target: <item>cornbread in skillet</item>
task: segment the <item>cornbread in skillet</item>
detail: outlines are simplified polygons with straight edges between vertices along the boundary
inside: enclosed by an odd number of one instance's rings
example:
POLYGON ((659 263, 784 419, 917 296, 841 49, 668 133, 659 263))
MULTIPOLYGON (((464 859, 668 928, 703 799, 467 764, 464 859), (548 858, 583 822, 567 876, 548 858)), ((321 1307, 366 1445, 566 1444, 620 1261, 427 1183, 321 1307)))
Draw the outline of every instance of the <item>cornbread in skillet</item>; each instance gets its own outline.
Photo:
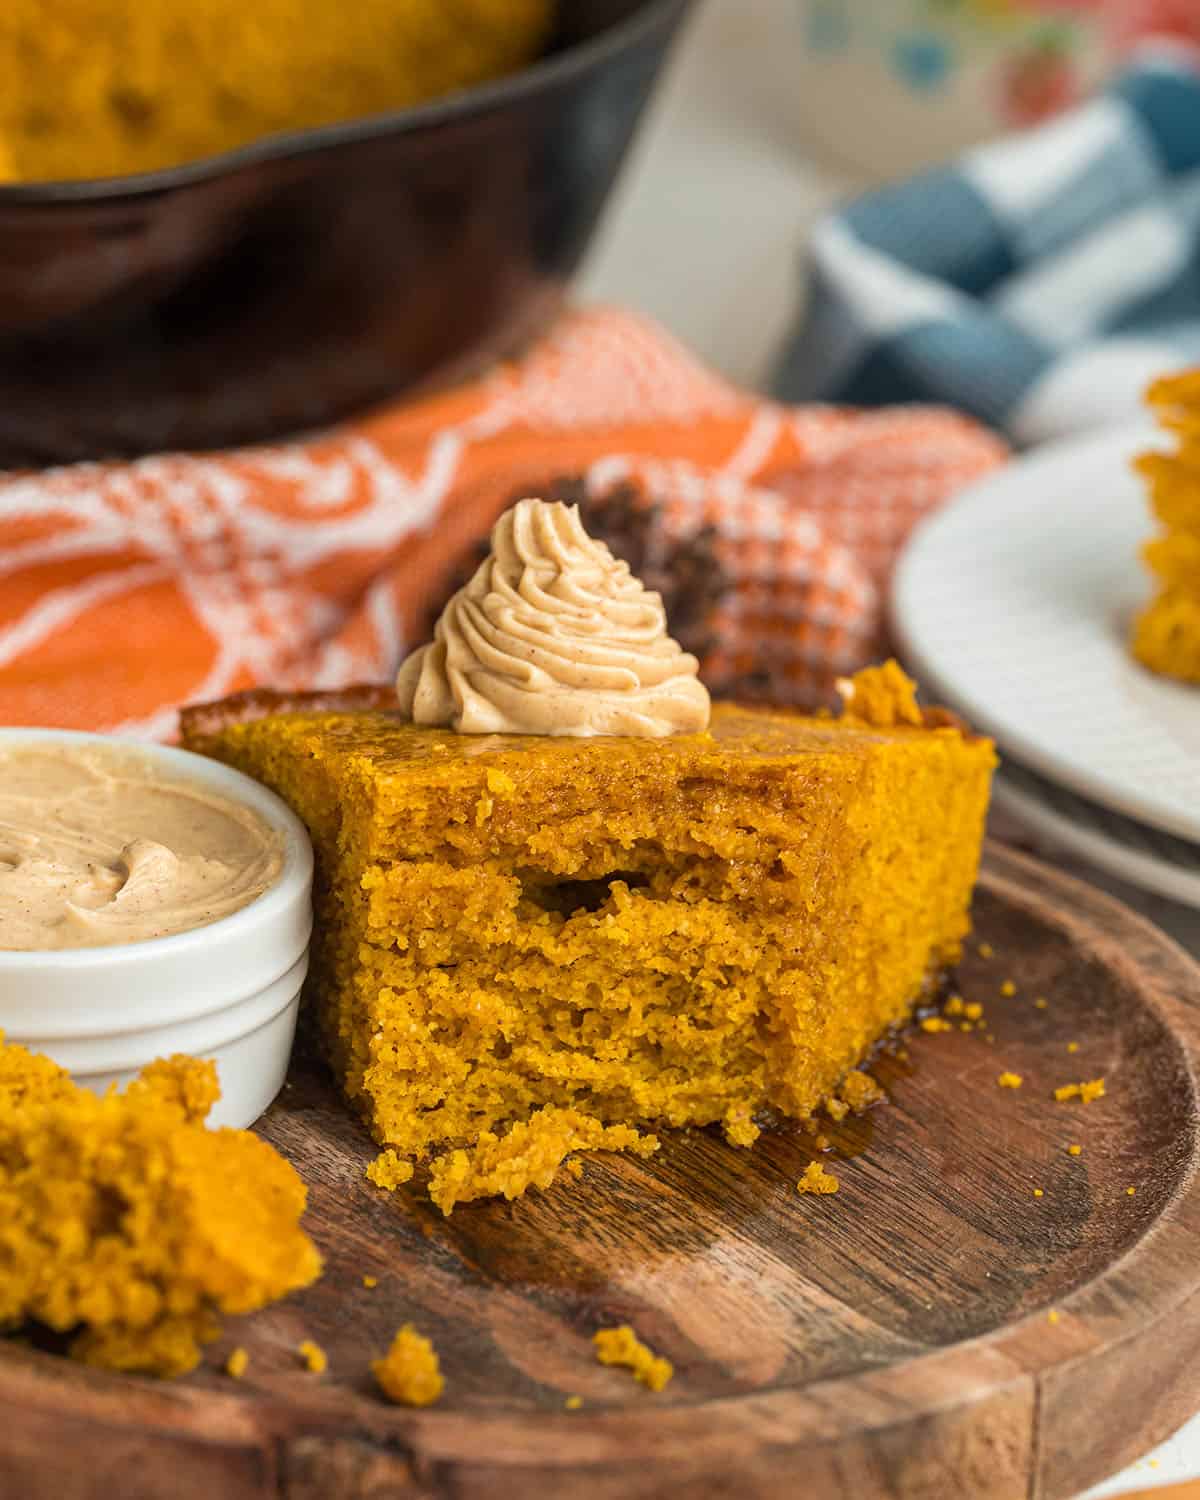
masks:
POLYGON ((184 712, 185 743, 253 775, 279 793, 308 825, 318 854, 317 909, 310 991, 330 1062, 378 1141, 408 1159, 444 1154, 433 1177, 470 1179, 482 1137, 488 1191, 519 1190, 527 1175, 530 1137, 543 1173, 550 1136, 564 1119, 559 1160, 580 1137, 579 1116, 603 1126, 723 1125, 732 1140, 749 1145, 761 1110, 809 1116, 888 1028, 905 1020, 959 956, 980 849, 994 750, 942 714, 921 714, 908 681, 892 663, 856 677, 840 720, 716 706, 708 732, 643 739, 460 734, 406 723, 379 691, 309 698, 259 693, 184 712))
POLYGON ((5 0, 0 15, 0 181, 105 177, 170 167, 237 147, 273 133, 323 125, 410 106, 510 72, 532 60, 549 38, 554 13, 550 0, 358 0, 352 5, 330 5, 321 0, 173 0, 5 0))

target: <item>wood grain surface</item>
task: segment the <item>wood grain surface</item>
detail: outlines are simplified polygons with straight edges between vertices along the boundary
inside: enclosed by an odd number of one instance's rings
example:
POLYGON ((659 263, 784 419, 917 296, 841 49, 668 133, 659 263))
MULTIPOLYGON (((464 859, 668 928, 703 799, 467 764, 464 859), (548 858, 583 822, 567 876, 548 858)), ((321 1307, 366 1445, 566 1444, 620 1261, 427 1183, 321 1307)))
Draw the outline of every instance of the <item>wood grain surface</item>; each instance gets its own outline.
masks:
POLYGON ((23 1500, 374 1500, 516 1496, 624 1500, 663 1496, 864 1500, 1052 1500, 1073 1495, 1155 1444, 1200 1404, 1200 1188, 1196 1181, 1200 969, 1165 937, 1107 897, 1012 852, 991 849, 976 902, 977 941, 959 972, 960 993, 985 1005, 985 1030, 909 1034, 874 1066, 889 1100, 832 1131, 836 1196, 798 1196, 794 1184, 817 1150, 811 1135, 791 1124, 740 1152, 709 1131, 671 1134, 655 1159, 588 1158, 581 1180, 517 1201, 465 1205, 444 1221, 417 1187, 389 1196, 362 1177, 374 1149, 317 1064, 300 1063, 260 1130, 293 1160, 311 1186, 310 1226, 328 1261, 324 1279, 303 1294, 251 1318, 232 1320, 201 1371, 173 1385, 104 1375, 14 1344, 0 1347, 0 1496, 23 1500), (443 1402, 423 1412, 389 1406, 374 1391, 367 1366, 406 1320, 435 1339, 448 1385, 443 1402), (677 1366, 675 1381, 658 1396, 593 1359, 593 1330, 624 1321, 677 1366), (1089 1105, 1053 1101, 1056 1085, 1104 1076, 1107 1096, 1089 1105), (330 1355, 325 1375, 308 1374, 296 1350, 302 1338, 317 1339, 330 1355), (243 1382, 220 1372, 235 1343, 251 1353, 243 1382), (1022 1075, 1019 1090, 997 1086, 1003 1070, 1022 1075))

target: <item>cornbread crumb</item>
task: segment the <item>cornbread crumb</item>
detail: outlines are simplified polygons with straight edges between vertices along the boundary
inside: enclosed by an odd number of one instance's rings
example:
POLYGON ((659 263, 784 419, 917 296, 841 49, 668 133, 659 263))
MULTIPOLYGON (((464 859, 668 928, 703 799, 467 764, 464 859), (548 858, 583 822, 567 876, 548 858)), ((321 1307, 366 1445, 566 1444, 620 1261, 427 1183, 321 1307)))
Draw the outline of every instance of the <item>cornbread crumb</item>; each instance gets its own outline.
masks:
POLYGON ((980 1021, 984 1014, 984 1006, 979 1002, 970 1002, 965 1005, 964 1010, 967 1019, 974 1021, 980 1021))
POLYGON ((1006 1070, 999 1075, 998 1081, 999 1087, 1010 1089, 1018 1089, 1022 1086, 1023 1080, 1022 1076, 1011 1071, 1006 1070))
POLYGON ((1079 1043, 1072 1041, 1067 1044, 1067 1049, 1068 1053, 1073 1054, 1079 1050, 1079 1043))
POLYGON ((1072 1156, 1077 1157, 1082 1154, 1082 1145, 1073 1143, 1067 1146, 1067 1153, 1072 1156))
POLYGON ((929 1033, 936 1033, 947 1032, 953 1029, 951 1023, 938 1016, 924 1017, 920 1022, 921 1029, 929 1033))
POLYGON ((807 1166, 803 1175, 797 1185, 797 1191, 802 1194, 809 1193, 821 1195, 835 1194, 839 1189, 839 1182, 820 1162, 812 1162, 807 1166))
POLYGON ((326 1370, 328 1361, 324 1350, 314 1340, 306 1339, 298 1345, 298 1351, 308 1370, 313 1373, 322 1373, 326 1370))
POLYGON ((577 1180, 582 1176, 583 1170, 583 1163, 578 1157, 572 1157, 565 1162, 564 1168, 571 1177, 577 1180))
POLYGON ((1048 1009, 1048 1001, 1042 997, 1038 997, 1033 1002, 1036 1009, 1043 1010, 1048 1009))
POLYGON ((1136 1188, 1133 1186, 1129 1186, 1126 1190, 1127 1196, 1134 1196, 1136 1192, 1136 1188))
POLYGON ((456 1204, 485 1196, 502 1195, 511 1201, 532 1186, 545 1191, 553 1182, 564 1159, 575 1150, 627 1150, 645 1157, 658 1150, 658 1139, 622 1124, 604 1126, 599 1120, 572 1109, 546 1107, 535 1112, 528 1121, 515 1123, 504 1137, 484 1130, 471 1150, 460 1148, 437 1157, 431 1165, 429 1196, 447 1217, 456 1204))
POLYGON ((372 1289, 378 1286, 378 1278, 369 1274, 364 1274, 362 1278, 362 1285, 368 1289, 372 1289))
POLYGON ((248 1313, 316 1279, 321 1258, 299 1224, 307 1193, 297 1173, 268 1143, 244 1130, 208 1130, 202 1122, 220 1092, 214 1063, 179 1057, 152 1062, 121 1092, 98 1096, 75 1085, 64 1069, 18 1046, 0 1044, 0 1327, 32 1321, 71 1337, 70 1355, 96 1367, 169 1376, 185 1373, 198 1363, 201 1345, 218 1336, 218 1312, 248 1313))
POLYGON ((370 1181, 380 1188, 391 1191, 410 1181, 414 1174, 413 1165, 401 1157, 397 1151, 392 1148, 386 1148, 366 1167, 365 1174, 370 1181))
POLYGON ((1040 1188, 1033 1188, 1033 1196, 1036 1198, 1040 1198, 1044 1196, 1044 1190, 1040 1188))
POLYGON ((598 1330, 593 1337, 598 1360, 606 1366, 624 1366, 632 1371, 635 1379, 655 1392, 661 1391, 671 1379, 674 1373, 673 1365, 665 1358, 657 1356, 639 1340, 630 1325, 622 1325, 615 1328, 598 1330))
POLYGON ((965 1010, 965 1004, 961 996, 953 995, 946 1002, 943 1008, 943 1013, 948 1016, 960 1016, 964 1014, 965 1010))
POLYGON ((838 1091, 841 1101, 852 1111, 861 1112, 878 1102, 884 1097, 884 1092, 872 1076, 856 1068, 847 1074, 838 1091))
POLYGON ((837 678, 835 686, 843 701, 843 712, 845 717, 876 728, 891 728, 898 725, 921 727, 924 721, 917 699, 917 684, 906 675, 895 660, 889 660, 879 665, 862 669, 849 678, 837 678))
POLYGON ((1091 1081, 1064 1085, 1054 1089, 1054 1099, 1059 1102, 1065 1102, 1078 1097, 1085 1105, 1105 1095, 1105 1082, 1102 1077, 1091 1081))
POLYGON ((443 1392, 444 1381, 440 1371, 438 1357, 429 1339, 417 1333, 411 1324, 406 1324, 397 1332, 386 1357, 371 1362, 371 1370, 378 1385, 388 1399, 398 1404, 421 1407, 433 1404, 443 1392))
POLYGON ((224 1367, 227 1374, 236 1379, 241 1379, 244 1375, 249 1363, 248 1353, 244 1347, 238 1346, 231 1352, 226 1361, 224 1367))
POLYGON ((1050 1324, 1055 1325, 1060 1321, 1060 1315, 1059 1311, 1055 1309, 1051 1309, 1047 1314, 1047 1320, 1050 1324))
POLYGON ((567 1397, 564 1404, 566 1409, 572 1411, 580 1409, 584 1405, 582 1395, 574 1394, 567 1397))
POLYGON ((828 1136, 818 1133, 814 1140, 814 1144, 817 1150, 824 1151, 831 1149, 831 1142, 828 1136))
POLYGON ((840 1123, 850 1111, 849 1105, 839 1098, 831 1096, 824 1103, 824 1110, 835 1123, 840 1123))
POLYGON ((1006 998, 1012 998, 1016 993, 1016 984, 1010 979, 1003 981, 1000 987, 1000 994, 1006 998))
POLYGON ((731 1145, 745 1147, 752 1146, 759 1137, 761 1129, 754 1123, 749 1105, 742 1104, 729 1107, 722 1122, 724 1136, 731 1145))
POLYGON ((990 943, 982 942, 978 946, 978 952, 980 956, 986 960, 994 957, 994 949, 990 943))
POLYGON ((971 1033, 974 1029, 973 1025, 968 1021, 965 1020, 959 1023, 959 1028, 962 1033, 971 1033))

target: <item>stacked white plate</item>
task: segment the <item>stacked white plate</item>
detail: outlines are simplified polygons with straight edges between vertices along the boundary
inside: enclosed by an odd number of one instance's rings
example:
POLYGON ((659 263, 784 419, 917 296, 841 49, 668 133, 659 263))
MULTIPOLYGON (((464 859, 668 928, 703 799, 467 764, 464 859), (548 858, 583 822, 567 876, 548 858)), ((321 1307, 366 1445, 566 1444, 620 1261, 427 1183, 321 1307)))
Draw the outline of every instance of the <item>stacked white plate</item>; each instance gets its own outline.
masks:
POLYGON ((1149 595, 1149 582, 1137 558, 1140 545, 1153 530, 1143 487, 1129 465, 1134 455, 1159 441, 1153 430, 1140 426, 1044 446, 971 488, 918 529, 901 560, 893 585, 892 620, 898 647, 929 698, 944 702, 996 740, 1003 760, 995 800, 1048 848, 1081 856, 1111 875, 1200 908, 1200 689, 1158 678, 1135 663, 1126 649, 1129 619, 1149 595))

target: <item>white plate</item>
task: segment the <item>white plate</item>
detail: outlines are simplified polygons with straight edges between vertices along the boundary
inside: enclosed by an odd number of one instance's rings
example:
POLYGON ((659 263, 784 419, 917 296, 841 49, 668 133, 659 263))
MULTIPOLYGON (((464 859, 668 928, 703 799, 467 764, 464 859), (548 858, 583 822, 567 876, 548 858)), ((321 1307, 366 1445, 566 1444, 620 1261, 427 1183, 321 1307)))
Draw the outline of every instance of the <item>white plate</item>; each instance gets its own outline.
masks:
POLYGON ((1140 426, 1044 446, 976 485, 919 528, 900 561, 892 588, 892 620, 898 643, 926 690, 962 712, 1023 764, 1096 803, 1200 843, 1200 690, 1159 678, 1137 666, 1126 650, 1127 623, 1150 591, 1136 552, 1152 529, 1143 488, 1128 466, 1134 454, 1158 440, 1153 430, 1140 426))
POLYGON ((993 805, 1017 822, 1050 851, 1075 855, 1104 871, 1148 891, 1200 910, 1200 846, 1141 824, 1080 797, 1009 761, 1004 764, 994 784, 993 805))

